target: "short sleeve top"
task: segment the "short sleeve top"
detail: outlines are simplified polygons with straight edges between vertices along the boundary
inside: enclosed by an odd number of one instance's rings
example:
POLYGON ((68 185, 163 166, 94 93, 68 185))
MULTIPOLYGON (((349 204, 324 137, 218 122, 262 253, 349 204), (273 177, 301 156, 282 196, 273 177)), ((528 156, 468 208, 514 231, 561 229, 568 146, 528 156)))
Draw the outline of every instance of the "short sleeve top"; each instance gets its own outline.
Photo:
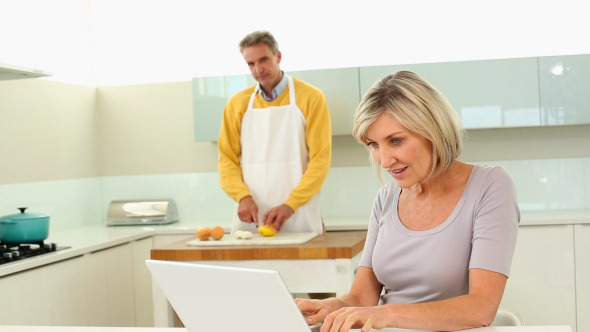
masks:
POLYGON ((468 293, 468 271, 473 268, 484 269, 509 276, 512 259, 516 243, 520 215, 514 182, 506 170, 499 166, 474 165, 465 189, 457 205, 447 220, 435 228, 424 231, 413 231, 405 227, 400 220, 397 211, 401 188, 392 180, 378 192, 370 219, 364 250, 359 265, 372 268, 379 282, 384 285, 385 292, 382 298, 382 303, 416 303, 442 300, 468 293))

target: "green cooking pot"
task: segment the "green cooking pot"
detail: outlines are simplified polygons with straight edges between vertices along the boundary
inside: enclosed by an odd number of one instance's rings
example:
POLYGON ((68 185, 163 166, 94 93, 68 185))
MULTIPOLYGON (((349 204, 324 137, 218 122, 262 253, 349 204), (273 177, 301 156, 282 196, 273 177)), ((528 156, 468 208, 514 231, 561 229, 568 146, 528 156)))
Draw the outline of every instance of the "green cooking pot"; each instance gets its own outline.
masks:
POLYGON ((22 208, 18 208, 21 212, 19 213, 0 217, 0 242, 7 243, 35 243, 43 241, 48 237, 49 229, 49 221, 50 217, 46 214, 26 213, 26 207, 22 208))

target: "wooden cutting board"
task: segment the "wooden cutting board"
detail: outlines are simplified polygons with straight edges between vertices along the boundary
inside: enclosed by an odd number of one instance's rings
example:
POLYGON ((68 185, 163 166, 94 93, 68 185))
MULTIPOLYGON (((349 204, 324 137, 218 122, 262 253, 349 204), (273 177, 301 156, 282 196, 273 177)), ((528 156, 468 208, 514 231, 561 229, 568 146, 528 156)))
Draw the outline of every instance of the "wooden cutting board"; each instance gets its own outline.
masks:
POLYGON ((271 237, 265 237, 259 234, 253 234, 252 239, 240 239, 234 238, 232 234, 226 234, 221 240, 213 240, 211 239, 204 241, 196 239, 187 241, 187 246, 227 246, 236 245, 243 246, 276 245, 280 245, 303 244, 316 237, 319 234, 311 232, 312 233, 278 233, 271 237))
MULTIPOLYGON (((345 258, 350 259, 363 250, 367 231, 349 231, 347 232, 329 232, 321 234, 305 243, 290 245, 250 245, 204 246, 187 246, 187 239, 163 246, 151 250, 151 259, 182 261, 237 260, 312 259, 330 259, 345 258)), ((197 239, 193 236, 190 240, 197 239)))

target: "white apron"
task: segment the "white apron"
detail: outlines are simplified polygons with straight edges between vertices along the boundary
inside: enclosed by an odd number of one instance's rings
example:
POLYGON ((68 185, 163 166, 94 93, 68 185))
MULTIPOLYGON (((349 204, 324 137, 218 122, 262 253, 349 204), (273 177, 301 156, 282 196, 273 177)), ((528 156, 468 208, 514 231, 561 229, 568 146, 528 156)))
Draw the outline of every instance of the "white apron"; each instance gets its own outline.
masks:
MULTIPOLYGON (((258 219, 262 223, 264 215, 268 210, 285 202, 291 192, 298 184, 307 167, 309 156, 306 144, 305 133, 306 121, 304 116, 296 104, 295 92, 293 79, 288 76, 288 80, 290 104, 282 106, 275 106, 268 108, 253 108, 254 99, 259 90, 259 86, 255 89, 249 101, 248 107, 243 117, 241 127, 241 157, 240 161, 244 180, 259 210, 258 219)), ((293 216, 286 220, 281 231, 290 233, 309 232, 323 233, 323 228, 320 214, 319 191, 304 205, 297 209, 293 216)), ((233 216, 232 232, 236 230, 247 230, 256 233, 255 225, 242 222, 237 216, 237 203, 233 216)))

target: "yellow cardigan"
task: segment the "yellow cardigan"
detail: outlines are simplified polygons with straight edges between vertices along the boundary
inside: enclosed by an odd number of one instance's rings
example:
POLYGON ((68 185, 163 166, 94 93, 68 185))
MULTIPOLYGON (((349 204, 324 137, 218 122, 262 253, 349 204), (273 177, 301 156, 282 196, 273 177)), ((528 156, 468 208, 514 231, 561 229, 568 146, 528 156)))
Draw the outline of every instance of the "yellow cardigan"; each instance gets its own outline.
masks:
MULTIPOLYGON (((296 95, 296 102, 306 120, 306 139, 310 161, 298 185, 291 193, 285 203, 295 211, 306 203, 320 190, 329 170, 331 159, 331 149, 332 141, 330 116, 327 103, 322 91, 306 82, 293 78, 296 95)), ((231 97, 225 106, 222 123, 218 140, 218 170, 220 177, 220 184, 226 193, 237 202, 247 196, 251 195, 243 180, 240 164, 241 146, 240 147, 241 121, 246 111, 249 100, 256 86, 254 85, 231 97)), ((272 102, 267 101, 258 92, 255 98, 253 108, 267 108, 271 106, 280 106, 289 104, 289 89, 288 87, 272 102)))

